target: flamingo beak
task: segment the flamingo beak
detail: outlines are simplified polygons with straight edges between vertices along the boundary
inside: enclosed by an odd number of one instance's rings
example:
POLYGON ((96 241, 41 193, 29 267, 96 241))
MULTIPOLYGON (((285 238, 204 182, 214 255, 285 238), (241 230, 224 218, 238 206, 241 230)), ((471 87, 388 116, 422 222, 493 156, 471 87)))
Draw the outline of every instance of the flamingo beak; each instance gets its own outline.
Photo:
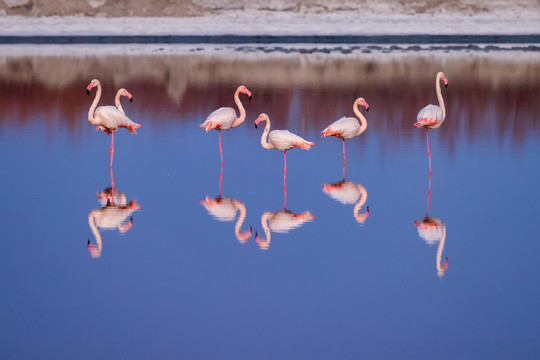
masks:
POLYGON ((445 85, 445 88, 449 87, 448 86, 447 82, 445 85))
POLYGON ((130 99, 130 102, 133 102, 133 97, 130 97, 129 101, 130 99))
POLYGON ((87 95, 90 95, 90 90, 88 89, 86 89, 87 95))
POLYGON ((87 91, 87 95, 91 94, 90 93, 91 88, 92 90, 93 85, 91 82, 90 86, 89 84, 86 90, 87 91))
POLYGON ((251 93, 248 97, 250 101, 252 100, 252 96, 251 93))
POLYGON ((369 207, 368 205, 367 208, 368 209, 366 209, 368 213, 370 212, 369 207))
POLYGON ((257 118, 255 121, 255 127, 257 130, 257 127, 260 121, 260 118, 257 118))

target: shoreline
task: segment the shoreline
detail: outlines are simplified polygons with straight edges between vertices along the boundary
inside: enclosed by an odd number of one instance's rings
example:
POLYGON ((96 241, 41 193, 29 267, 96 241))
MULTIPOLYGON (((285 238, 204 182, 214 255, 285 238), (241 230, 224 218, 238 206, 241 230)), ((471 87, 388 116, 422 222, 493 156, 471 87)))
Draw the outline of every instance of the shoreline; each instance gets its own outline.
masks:
POLYGON ((227 35, 250 36, 348 36, 399 35, 404 34, 415 35, 539 35, 540 15, 534 12, 510 16, 506 13, 499 13, 471 16, 455 14, 418 14, 414 15, 387 13, 389 14, 367 14, 356 11, 345 11, 320 14, 302 14, 280 11, 246 10, 207 14, 202 16, 170 18, 166 17, 113 17, 67 16, 30 17, 26 16, 0 16, 0 36, 167 36, 218 36, 227 35))

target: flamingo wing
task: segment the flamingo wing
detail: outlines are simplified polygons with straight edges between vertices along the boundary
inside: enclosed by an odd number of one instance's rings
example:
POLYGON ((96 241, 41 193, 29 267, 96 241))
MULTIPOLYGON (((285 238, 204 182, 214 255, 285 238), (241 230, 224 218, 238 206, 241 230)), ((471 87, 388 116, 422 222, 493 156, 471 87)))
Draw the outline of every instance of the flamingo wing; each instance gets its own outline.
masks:
POLYGON ((413 125, 416 127, 424 127, 432 129, 440 127, 443 121, 444 121, 442 109, 439 106, 430 104, 420 110, 417 116, 417 122, 413 125))
POLYGON ((268 136, 269 142, 277 149, 281 151, 286 151, 291 149, 294 147, 300 147, 307 150, 314 144, 308 141, 297 135, 292 133, 287 130, 272 130, 268 136))
POLYGON ((343 117, 331 124, 326 128, 322 132, 323 136, 335 136, 339 138, 347 140, 352 138, 357 135, 360 128, 360 125, 357 119, 350 117, 343 117))
POLYGON ((236 113, 234 109, 230 107, 221 107, 210 114, 207 118, 204 123, 199 126, 200 128, 204 128, 208 131, 211 129, 228 130, 232 125, 236 118, 236 113))
POLYGON ((201 201, 201 203, 206 209, 210 215, 211 215, 219 221, 225 222, 226 221, 233 221, 236 216, 237 210, 234 206, 231 199, 226 197, 221 198, 211 199, 207 198, 206 200, 201 201))

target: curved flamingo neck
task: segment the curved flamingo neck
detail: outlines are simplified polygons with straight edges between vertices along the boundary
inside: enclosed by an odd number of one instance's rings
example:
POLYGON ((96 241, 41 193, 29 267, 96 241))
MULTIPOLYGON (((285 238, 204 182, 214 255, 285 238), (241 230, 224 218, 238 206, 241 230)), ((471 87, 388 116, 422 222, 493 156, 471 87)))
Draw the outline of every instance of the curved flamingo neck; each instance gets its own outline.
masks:
POLYGON ((119 90, 116 95, 115 100, 115 105, 118 110, 122 113, 125 114, 125 113, 122 107, 120 99, 121 99, 122 93, 121 95, 121 90, 119 90))
POLYGON ((360 192, 360 197, 359 201, 355 204, 353 211, 354 217, 359 223, 364 223, 365 219, 367 218, 368 212, 366 211, 365 213, 361 214, 358 213, 361 208, 363 207, 367 200, 367 191, 363 186, 358 184, 357 186, 360 192))
POLYGON ((246 208, 244 204, 238 201, 234 203, 235 209, 240 210, 240 214, 235 224, 235 234, 237 238, 240 242, 245 242, 246 238, 245 237, 251 232, 249 231, 248 231, 243 234, 240 233, 240 230, 243 223, 246 217, 246 208))
POLYGON ((357 133, 356 135, 359 135, 364 132, 367 128, 367 121, 366 119, 360 111, 359 108, 359 100, 357 100, 353 105, 353 110, 356 116, 360 119, 360 124, 361 122, 360 128, 357 133))
POLYGON ((261 224, 265 233, 265 239, 258 238, 257 242, 258 242, 261 249, 268 249, 271 241, 271 232, 268 224, 269 218, 269 216, 274 213, 269 212, 265 212, 261 217, 261 224))
POLYGON ((96 95, 88 113, 88 121, 93 125, 101 125, 95 120, 94 116, 94 113, 101 96, 102 90, 101 85, 98 81, 97 86, 97 90, 96 95))
POLYGON ((92 210, 89 214, 88 218, 89 224, 90 227, 94 235, 96 240, 97 248, 90 248, 90 250, 91 256, 95 258, 100 257, 102 249, 102 239, 97 227, 95 223, 95 212, 100 211, 98 210, 92 210))
POLYGON ((246 116, 246 112, 241 101, 240 102, 239 95, 240 91, 237 89, 234 95, 234 99, 240 113, 240 117, 236 118, 231 127, 235 127, 241 124, 245 121, 246 116))
POLYGON ((275 147, 269 143, 268 142, 267 140, 271 125, 269 117, 261 121, 266 121, 266 123, 265 128, 261 137, 261 144, 263 148, 268 149, 274 149, 275 147))
POLYGON ((439 106, 442 110, 443 114, 443 119, 445 119, 446 112, 445 111, 445 107, 442 95, 441 90, 440 82, 443 77, 443 75, 442 73, 438 73, 436 79, 436 91, 439 104, 439 106))
POLYGON ((446 260, 444 264, 441 264, 442 251, 443 251, 446 235, 446 228, 443 224, 443 233, 441 238, 439 242, 438 251, 437 249, 436 263, 438 276, 442 277, 444 275, 448 265, 448 264, 446 260))

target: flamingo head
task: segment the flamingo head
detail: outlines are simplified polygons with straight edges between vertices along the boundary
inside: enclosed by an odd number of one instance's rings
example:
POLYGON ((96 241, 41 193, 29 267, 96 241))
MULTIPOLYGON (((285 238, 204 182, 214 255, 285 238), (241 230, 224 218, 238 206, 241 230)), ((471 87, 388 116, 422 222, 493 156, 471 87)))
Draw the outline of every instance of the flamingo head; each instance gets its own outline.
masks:
POLYGON ((366 102, 364 98, 358 98, 357 101, 358 105, 363 106, 365 107, 366 111, 369 111, 369 106, 367 102, 366 102))
POLYGON ((446 87, 448 87, 448 81, 444 73, 442 72, 438 72, 437 76, 441 81, 442 79, 445 86, 446 87))
POLYGON ((243 85, 241 85, 237 90, 237 92, 242 93, 244 93, 248 95, 250 101, 252 99, 252 95, 251 91, 250 91, 243 85))
POLYGON ((257 128, 258 124, 261 122, 269 120, 269 118, 265 113, 261 113, 257 119, 255 121, 255 128, 257 128))
POLYGON ((121 88, 119 91, 120 95, 123 96, 127 96, 130 101, 131 103, 133 99, 133 98, 132 94, 128 92, 125 88, 121 88))
POLYGON ((90 90, 95 86, 101 85, 100 84, 99 80, 95 79, 93 79, 89 85, 88 84, 86 91, 87 89, 87 95, 91 94, 90 93, 90 90))

